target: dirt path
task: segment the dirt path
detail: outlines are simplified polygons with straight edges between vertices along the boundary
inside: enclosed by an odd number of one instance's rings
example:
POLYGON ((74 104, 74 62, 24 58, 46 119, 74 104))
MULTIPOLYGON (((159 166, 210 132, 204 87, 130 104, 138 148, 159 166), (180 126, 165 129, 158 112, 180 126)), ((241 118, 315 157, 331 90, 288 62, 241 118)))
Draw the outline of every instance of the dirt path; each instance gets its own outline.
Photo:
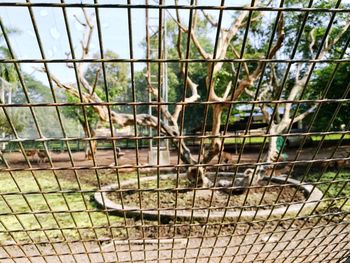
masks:
MULTIPOLYGON (((95 158, 95 162, 92 160, 85 160, 84 152, 72 152, 72 160, 67 152, 60 153, 52 152, 50 154, 54 167, 57 168, 72 167, 72 162, 78 167, 104 166, 115 165, 113 150, 98 150, 95 158)), ((297 160, 301 161, 316 160, 326 160, 331 157, 333 151, 333 147, 321 148, 317 153, 315 148, 306 148, 301 151, 297 151, 297 149, 290 149, 286 151, 288 157, 287 161, 293 161, 297 155, 298 156, 297 160)), ((12 152, 10 153, 3 153, 5 158, 11 167, 16 169, 23 168, 28 166, 22 153, 18 152, 12 152)), ((118 166, 125 166, 129 167, 137 164, 136 157, 136 150, 132 149, 122 150, 124 155, 118 159, 118 166)), ((258 152, 245 152, 240 157, 240 163, 249 163, 253 164, 259 161, 258 158, 258 152)), ((338 148, 333 157, 334 158, 345 158, 350 152, 350 146, 343 146, 338 148)), ((148 165, 148 149, 140 149, 138 153, 139 165, 148 165)), ((50 166, 48 162, 42 163, 38 163, 36 157, 28 157, 33 167, 44 168, 49 168, 50 166)), ((171 165, 182 164, 178 160, 178 156, 176 151, 171 151, 170 158, 171 165)), ((239 156, 238 154, 232 154, 232 162, 236 163, 239 156)), ((217 163, 217 158, 213 158, 212 164, 217 163)), ((5 165, 0 164, 0 168, 5 165)), ((125 168, 124 171, 129 170, 125 168)))
MULTIPOLYGON (((224 227, 200 224, 190 227, 185 221, 175 227, 172 223, 164 225, 154 221, 154 225, 141 225, 140 220, 130 219, 132 238, 130 242, 118 240, 114 246, 109 237, 100 237, 100 241, 73 242, 59 241, 53 244, 24 245, 20 246, 10 242, 4 243, 0 248, 0 262, 8 263, 13 262, 46 262, 65 262, 177 262, 310 262, 344 262, 350 251, 350 218, 348 214, 342 221, 337 216, 331 220, 322 219, 318 222, 307 218, 294 221, 286 220, 275 223, 234 224, 224 227), (139 244, 143 228, 146 240, 154 240, 144 245, 139 244), (163 233, 161 237, 166 239, 158 244, 154 244, 160 232, 163 233), (30 260, 25 257, 30 256, 30 260), (175 234, 176 238, 172 238, 175 234)), ((95 163, 90 160, 84 160, 84 152, 73 152, 72 159, 75 167, 88 168, 114 164, 113 153, 107 150, 97 152, 95 163)), ((299 160, 324 159, 329 158, 332 152, 332 148, 325 148, 316 155, 314 148, 307 148, 300 152, 299 160)), ((9 164, 11 169, 22 169, 28 167, 21 153, 5 153, 5 157, 9 164)), ((73 166, 68 153, 52 153, 51 157, 55 168, 69 168, 73 166)), ((126 154, 117 161, 120 166, 132 166, 136 164, 136 157, 135 150, 122 150, 126 154)), ((257 161, 257 153, 245 153, 240 162, 254 163, 257 161)), ((350 150, 348 146, 339 148, 333 158, 343 158, 350 150)), ((147 164, 147 149, 141 149, 138 161, 142 164, 147 164)), ((44 169, 51 166, 47 163, 38 163, 33 158, 32 162, 33 168, 40 168, 44 169)), ((177 152, 171 152, 171 164, 177 164, 177 152)), ((288 150, 288 160, 293 160, 297 152, 293 150, 288 150)), ((70 178, 70 173, 62 172, 63 177, 70 178)), ((78 172, 84 176, 84 172, 88 175, 88 170, 82 170, 78 172)), ((106 183, 114 178, 110 177, 101 183, 106 183)), ((4 164, 0 164, 0 168, 4 168, 4 164)), ((130 171, 130 167, 123 170, 130 171)), ((232 155, 237 159, 238 155, 232 155)))
POLYGON ((55 251, 51 245, 39 246, 40 254, 34 245, 27 245, 20 248, 10 244, 0 248, 0 258, 2 263, 14 262, 10 259, 3 259, 9 256, 17 258, 17 262, 44 262, 43 258, 52 263, 60 262, 55 253, 63 254, 59 258, 63 263, 76 262, 177 262, 214 262, 299 262, 344 262, 349 254, 350 245, 349 226, 339 225, 320 228, 305 229, 300 231, 296 228, 284 232, 279 229, 272 234, 261 232, 257 228, 246 235, 238 234, 231 236, 212 238, 168 239, 159 243, 153 244, 138 244, 140 240, 118 242, 114 244, 110 242, 90 242, 60 243, 54 244, 55 251), (31 257, 31 261, 25 258, 21 249, 31 257))

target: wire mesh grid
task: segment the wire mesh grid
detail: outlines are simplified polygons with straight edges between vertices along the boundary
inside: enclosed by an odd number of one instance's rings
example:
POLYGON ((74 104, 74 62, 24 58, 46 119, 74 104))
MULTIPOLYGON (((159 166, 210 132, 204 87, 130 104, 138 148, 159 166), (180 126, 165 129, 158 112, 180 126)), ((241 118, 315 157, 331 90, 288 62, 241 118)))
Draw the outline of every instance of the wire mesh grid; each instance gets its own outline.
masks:
POLYGON ((0 1, 0 82, 0 130, 1 134, 0 189, 0 262, 9 262, 313 262, 346 262, 350 254, 349 181, 350 146, 349 119, 350 62, 349 58, 350 22, 348 1, 263 1, 201 1, 197 0, 183 1, 101 1, 27 1, 0 1))

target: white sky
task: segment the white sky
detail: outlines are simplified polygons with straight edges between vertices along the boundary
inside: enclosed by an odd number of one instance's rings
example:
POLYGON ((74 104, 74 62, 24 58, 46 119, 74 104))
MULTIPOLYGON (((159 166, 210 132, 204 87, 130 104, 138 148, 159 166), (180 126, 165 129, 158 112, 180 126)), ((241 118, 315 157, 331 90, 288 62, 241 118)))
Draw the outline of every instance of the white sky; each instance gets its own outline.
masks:
MULTIPOLYGON (((33 9, 38 27, 46 58, 51 59, 59 59, 66 58, 65 54, 69 49, 68 40, 61 8, 55 8, 37 7, 33 9)), ((0 16, 5 26, 18 29, 22 32, 19 34, 10 35, 11 44, 18 59, 39 59, 41 58, 33 27, 27 7, 2 7, 0 10, 0 16)), ((129 43, 127 17, 127 10, 114 8, 112 9, 100 9, 99 14, 101 25, 104 50, 109 49, 116 52, 122 58, 129 58, 129 43)), ((145 38, 145 11, 142 9, 132 9, 132 15, 133 44, 134 58, 145 58, 145 51, 140 44, 145 38)), ((79 57, 80 40, 83 32, 83 27, 72 17, 75 15, 82 17, 81 9, 77 8, 67 8, 69 23, 75 49, 76 49, 76 56, 79 57)), ((72 70, 67 70, 65 64, 50 65, 50 70, 64 82, 70 82, 74 81, 74 75, 72 70)), ((95 27, 91 48, 91 55, 99 51, 99 46, 95 27)), ((240 5, 250 3, 250 0, 227 0, 225 5, 240 5)), ((34 67, 38 67, 41 64, 23 64, 22 67, 25 72, 32 73, 34 67)), ((220 0, 203 0, 198 3, 204 5, 220 5, 220 0)), ((227 25, 231 22, 230 17, 231 11, 224 14, 223 23, 227 25)), ((118 3, 125 4, 127 1, 105 0, 100 0, 99 3, 118 3)), ((56 3, 60 0, 32 0, 32 2, 49 2, 56 3)), ((46 82, 45 75, 35 73, 36 78, 46 82)), ((133 0, 132 4, 144 4, 144 0, 133 0)), ((4 2, 24 2, 24 0, 0 0, 4 2)), ((145 66, 141 64, 135 64, 136 71, 141 69, 145 66)), ((67 0, 66 3, 80 3, 80 0, 67 0)), ((186 18, 189 10, 183 10, 181 15, 186 18)), ((173 0, 165 0, 165 4, 173 4, 173 0)), ((189 0, 182 0, 179 4, 188 4, 189 0)), ((93 0, 84 0, 83 3, 93 3, 93 0)), ((211 14, 215 16, 219 11, 212 11, 211 14)), ((157 15, 158 11, 154 9, 152 12, 157 15)), ((344 0, 343 2, 350 2, 350 0, 344 0)), ((151 5, 154 1, 150 0, 151 5)), ((188 23, 187 19, 183 21, 188 23)))
MULTIPOLYGON (((44 50, 47 59, 59 59, 66 58, 65 54, 69 49, 69 44, 65 27, 62 10, 59 8, 33 7, 35 18, 44 50)), ((28 8, 24 7, 2 7, 0 10, 0 16, 5 26, 18 29, 21 33, 10 35, 11 45, 18 59, 41 59, 39 48, 35 35, 34 29, 29 15, 28 8)), ((101 25, 104 50, 109 49, 116 52, 121 58, 129 58, 129 45, 127 9, 100 9, 99 14, 101 25)), ((145 58, 145 50, 140 46, 145 37, 145 10, 141 9, 133 9, 131 13, 132 19, 133 41, 134 58, 145 58)), ((83 27, 74 19, 73 14, 82 17, 82 12, 80 8, 67 8, 68 19, 75 49, 77 58, 79 56, 80 46, 79 42, 83 32, 83 27)), ((52 72, 65 82, 70 82, 74 81, 74 75, 72 70, 68 70, 64 64, 50 65, 52 72)), ((91 46, 91 55, 99 52, 99 45, 97 37, 97 32, 96 27, 94 33, 91 46)), ((23 64, 22 69, 29 73, 33 73, 35 67, 39 67, 39 64, 23 64)), ((201 0, 198 4, 209 5, 220 5, 220 0, 201 0)), ((228 0, 227 4, 241 5, 251 2, 248 0, 228 0)), ((100 0, 99 3, 118 3, 125 4, 127 1, 104 0, 100 0)), ((45 75, 34 73, 36 78, 46 83, 45 75)), ((59 0, 33 0, 30 2, 43 2, 58 3, 59 0)), ((144 0, 133 0, 132 4, 144 4, 144 0)), ((0 0, 5 2, 24 2, 24 0, 0 0)), ((135 65, 136 70, 142 69, 145 65, 139 64, 135 65)), ((67 0, 66 3, 79 3, 82 1, 74 0, 67 0)), ((149 11, 156 16, 157 16, 158 10, 149 11)), ((84 0, 83 3, 93 3, 93 0, 84 0)), ((183 18, 189 11, 182 11, 183 18)), ((188 4, 188 1, 184 0, 179 4, 188 4)), ((172 4, 173 0, 166 0, 166 3, 172 4)), ((219 11, 213 11, 213 15, 219 11)), ((151 5, 154 1, 150 0, 151 5)))

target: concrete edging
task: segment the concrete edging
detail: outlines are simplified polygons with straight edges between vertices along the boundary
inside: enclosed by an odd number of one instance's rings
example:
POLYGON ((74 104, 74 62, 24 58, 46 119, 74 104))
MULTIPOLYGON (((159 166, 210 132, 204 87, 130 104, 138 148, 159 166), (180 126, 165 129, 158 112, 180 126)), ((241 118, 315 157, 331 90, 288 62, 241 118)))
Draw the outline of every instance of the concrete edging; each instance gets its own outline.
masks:
MULTIPOLYGON (((322 192, 317 188, 312 185, 307 184, 303 184, 299 181, 294 179, 287 179, 283 176, 278 177, 271 177, 271 181, 277 183, 286 183, 298 186, 303 190, 306 197, 305 201, 273 209, 267 209, 255 211, 230 211, 229 209, 225 211, 210 211, 209 220, 221 220, 224 215, 227 220, 235 221, 239 218, 242 221, 249 221, 253 218, 262 220, 270 218, 285 218, 292 217, 296 215, 301 216, 308 214, 315 208, 322 198, 323 196, 322 192)), ((109 213, 129 217, 141 217, 152 220, 158 220, 159 216, 163 220, 170 220, 175 218, 175 209, 158 211, 156 209, 144 210, 140 211, 138 207, 123 206, 112 201, 107 197, 107 193, 128 185, 137 183, 137 179, 133 179, 122 182, 119 188, 117 184, 113 184, 101 187, 101 191, 94 193, 94 198, 100 207, 106 209, 109 213)), ((178 210, 176 212, 176 218, 181 219, 188 219, 192 218, 199 221, 207 219, 209 211, 204 209, 198 210, 178 210)), ((161 175, 160 180, 172 179, 175 178, 176 174, 169 174, 165 175, 161 175)), ((157 176, 151 176, 139 179, 142 181, 148 181, 157 179, 157 176)), ((186 174, 181 174, 179 178, 184 178, 186 174)))

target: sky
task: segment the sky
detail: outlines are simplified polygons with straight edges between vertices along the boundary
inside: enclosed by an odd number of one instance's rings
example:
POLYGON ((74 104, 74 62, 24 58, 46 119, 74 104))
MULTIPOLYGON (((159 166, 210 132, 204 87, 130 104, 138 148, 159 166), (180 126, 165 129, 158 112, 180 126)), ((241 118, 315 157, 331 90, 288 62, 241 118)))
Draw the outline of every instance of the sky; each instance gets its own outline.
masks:
MULTIPOLYGON (((59 59, 66 58, 70 49, 61 8, 36 7, 33 8, 35 20, 37 24, 45 55, 47 59, 59 59)), ((12 28, 18 29, 20 33, 9 36, 12 47, 18 59, 41 59, 40 53, 34 30, 27 7, 2 7, 0 10, 0 16, 5 26, 12 28)), ((101 23, 103 46, 104 50, 108 49, 114 51, 122 58, 130 59, 129 48, 128 21, 126 9, 100 9, 99 16, 101 23)), ((145 38, 145 9, 133 9, 131 13, 133 46, 134 58, 145 58, 145 49, 141 44, 145 38)), ((68 19, 74 46, 77 57, 80 57, 80 42, 84 29, 76 20, 74 16, 82 18, 82 12, 80 8, 67 8, 68 19)), ((64 63, 50 65, 51 72, 64 82, 74 82, 75 79, 73 70, 68 70, 64 63)), ((47 84, 47 79, 45 75, 36 71, 42 65, 38 64, 22 64, 22 69, 36 78, 47 84)), ((96 27, 95 29, 91 44, 91 57, 99 51, 99 46, 96 27)), ((226 0, 226 5, 233 5, 238 6, 249 3, 249 0, 226 0)), ((199 5, 220 5, 220 0, 199 0, 199 5)), ((230 24, 232 11, 228 12, 224 12, 223 25, 226 26, 230 24)), ((100 0, 99 3, 116 3, 125 4, 127 1, 105 0, 100 0)), ((150 16, 155 18, 153 23, 158 23, 158 10, 152 10, 150 16)), ((57 0, 33 0, 31 2, 46 2, 57 3, 61 1, 57 0)), ((135 70, 141 70, 145 65, 140 63, 136 63, 135 70)), ((26 2, 23 0, 0 0, 0 2, 26 2)), ((132 4, 144 4, 144 0, 133 0, 132 4)), ((184 10, 181 14, 184 18, 188 16, 188 10, 184 10)), ((79 3, 82 1, 74 0, 67 0, 66 3, 79 3)), ((219 11, 215 10, 210 12, 210 14, 216 17, 219 11)), ((180 4, 189 4, 189 0, 180 0, 180 4)), ((173 0, 165 0, 165 4, 173 4, 173 0)), ((93 0, 84 0, 83 3, 93 3, 93 0)), ((95 13, 90 8, 89 13, 95 13)), ((156 2, 149 0, 151 4, 156 2)), ((350 2, 350 0, 346 0, 342 2, 350 2)), ((189 22, 188 18, 183 21, 189 22)), ((279 1, 275 1, 277 6, 279 1)))
MULTIPOLYGON (((47 59, 61 59, 67 57, 66 53, 70 51, 63 15, 61 8, 36 7, 33 10, 44 52, 47 59)), ((12 47, 18 59, 41 59, 39 47, 27 7, 2 7, 0 10, 0 16, 5 26, 19 30, 19 34, 13 34, 9 36, 12 47)), ((126 9, 99 9, 99 16, 101 24, 103 46, 104 50, 108 49, 114 51, 122 58, 130 58, 129 45, 129 41, 128 18, 126 9)), ((133 46, 134 58, 145 58, 145 48, 141 45, 145 38, 145 9, 132 9, 131 15, 133 36, 133 46)), ((68 19, 74 46, 77 57, 80 57, 80 41, 83 35, 84 29, 74 17, 83 18, 81 8, 67 8, 68 19)), ((68 70, 65 64, 50 65, 50 70, 64 82, 73 82, 75 78, 73 70, 68 70)), ((47 82, 45 75, 35 71, 42 65, 38 64, 22 64, 22 69, 26 72, 31 74, 43 82, 47 82)), ((96 27, 95 28, 90 50, 90 57, 99 52, 99 46, 96 27)), ((158 23, 158 10, 151 10, 149 16, 155 18, 153 23, 158 23)), ((199 1, 203 5, 208 4, 219 5, 220 1, 213 0, 209 1, 199 1)), ((125 4, 126 1, 104 1, 100 0, 99 3, 118 3, 125 4)), ((234 5, 241 5, 250 1, 248 0, 236 0, 234 5)), ((136 63, 135 70, 141 70, 145 65, 140 63, 136 63)), ((58 3, 60 0, 42 1, 37 0, 32 2, 42 2, 58 3)), ((131 1, 136 4, 143 4, 145 0, 131 1)), ((182 11, 182 17, 188 17, 188 11, 182 11)), ((68 0, 67 3, 80 3, 80 1, 72 0, 68 0)), ((25 2, 21 1, 7 0, 6 2, 25 2)), ((188 1, 184 0, 179 4, 188 4, 188 1)), ((93 3, 93 1, 85 0, 84 3, 93 3)), ((89 13, 94 15, 94 11, 90 8, 89 13)), ((215 15, 219 11, 214 11, 211 15, 215 15)), ((174 1, 168 1, 170 5, 174 1)))

